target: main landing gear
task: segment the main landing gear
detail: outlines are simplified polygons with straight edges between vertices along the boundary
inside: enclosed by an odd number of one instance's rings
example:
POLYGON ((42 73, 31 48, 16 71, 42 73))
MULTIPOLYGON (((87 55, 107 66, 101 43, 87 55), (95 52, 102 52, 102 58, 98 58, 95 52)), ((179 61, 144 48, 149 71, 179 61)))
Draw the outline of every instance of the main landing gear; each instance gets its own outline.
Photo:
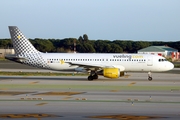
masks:
POLYGON ((152 79, 152 75, 150 70, 148 73, 148 80, 151 81, 152 79))
POLYGON ((91 81, 95 79, 98 79, 98 75, 94 72, 91 71, 91 73, 88 77, 88 80, 91 81))

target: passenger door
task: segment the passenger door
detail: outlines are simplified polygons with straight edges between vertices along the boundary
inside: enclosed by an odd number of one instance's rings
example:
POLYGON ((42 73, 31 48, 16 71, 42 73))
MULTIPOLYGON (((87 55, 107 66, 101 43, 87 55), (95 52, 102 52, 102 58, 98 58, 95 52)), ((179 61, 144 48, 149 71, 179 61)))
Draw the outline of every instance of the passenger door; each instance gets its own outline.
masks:
POLYGON ((153 56, 148 56, 147 61, 147 66, 152 66, 153 64, 153 56))

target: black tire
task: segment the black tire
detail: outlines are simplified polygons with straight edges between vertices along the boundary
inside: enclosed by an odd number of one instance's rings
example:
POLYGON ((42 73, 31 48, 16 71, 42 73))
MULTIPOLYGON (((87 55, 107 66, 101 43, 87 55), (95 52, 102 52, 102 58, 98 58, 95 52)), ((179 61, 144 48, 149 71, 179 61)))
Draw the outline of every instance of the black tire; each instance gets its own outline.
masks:
POLYGON ((93 75, 93 79, 98 79, 98 75, 93 75))
POLYGON ((152 79, 152 77, 149 77, 148 80, 151 81, 152 79))
POLYGON ((88 80, 91 81, 93 80, 93 76, 88 76, 88 80))

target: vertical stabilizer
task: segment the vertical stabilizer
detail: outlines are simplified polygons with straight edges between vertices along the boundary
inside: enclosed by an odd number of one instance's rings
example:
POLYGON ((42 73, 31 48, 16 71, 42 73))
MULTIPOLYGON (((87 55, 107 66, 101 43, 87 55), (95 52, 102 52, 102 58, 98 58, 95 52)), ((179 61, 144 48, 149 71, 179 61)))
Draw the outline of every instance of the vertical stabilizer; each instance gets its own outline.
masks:
POLYGON ((34 47, 30 42, 23 34, 18 28, 19 27, 13 26, 9 26, 9 30, 10 32, 11 38, 13 45, 16 55, 20 55, 28 53, 38 53, 39 51, 34 48, 34 47))
POLYGON ((9 56, 5 57, 10 60, 18 62, 31 66, 42 68, 49 69, 49 67, 46 61, 47 60, 43 58, 43 53, 42 53, 37 50, 36 49, 30 42, 16 26, 9 26, 9 30, 10 32, 11 38, 13 45, 13 47, 15 51, 15 55, 8 57, 9 56))

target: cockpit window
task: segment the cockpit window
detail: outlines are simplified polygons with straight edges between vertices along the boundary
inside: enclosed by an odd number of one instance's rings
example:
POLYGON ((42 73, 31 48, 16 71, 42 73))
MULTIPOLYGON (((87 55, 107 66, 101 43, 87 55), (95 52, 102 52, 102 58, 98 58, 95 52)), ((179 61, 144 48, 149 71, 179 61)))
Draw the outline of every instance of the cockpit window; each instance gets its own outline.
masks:
POLYGON ((166 59, 159 59, 159 63, 160 62, 168 61, 166 59))

